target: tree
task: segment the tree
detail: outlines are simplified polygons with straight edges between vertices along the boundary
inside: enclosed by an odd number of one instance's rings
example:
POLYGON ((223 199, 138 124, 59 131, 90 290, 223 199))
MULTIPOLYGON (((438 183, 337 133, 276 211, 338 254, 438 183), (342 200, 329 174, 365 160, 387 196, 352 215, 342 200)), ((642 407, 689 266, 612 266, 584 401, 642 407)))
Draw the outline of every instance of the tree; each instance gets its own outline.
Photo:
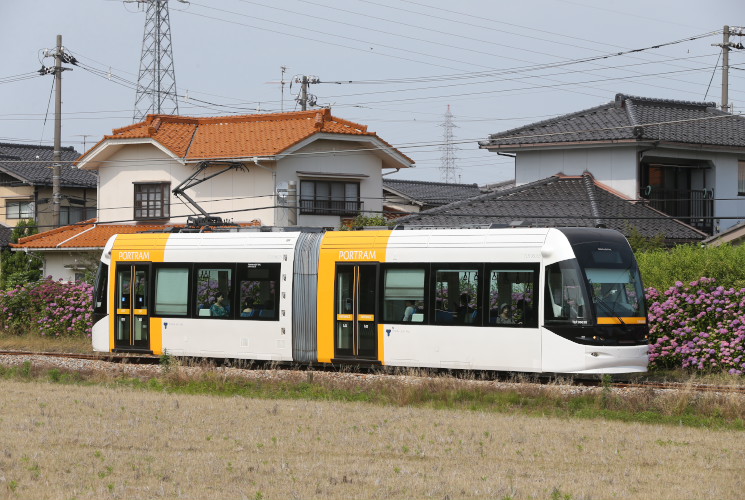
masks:
MULTIPOLYGON (((25 252, 5 250, 0 255, 0 288, 7 289, 33 281, 41 279, 43 260, 35 254, 25 252)), ((16 225, 11 234, 11 243, 18 243, 19 239, 25 237, 33 235, 38 233, 38 228, 34 219, 22 219, 16 225)))
POLYGON ((646 237, 634 226, 628 226, 628 236, 627 238, 634 254, 664 249, 666 248, 664 234, 659 234, 653 237, 646 237))

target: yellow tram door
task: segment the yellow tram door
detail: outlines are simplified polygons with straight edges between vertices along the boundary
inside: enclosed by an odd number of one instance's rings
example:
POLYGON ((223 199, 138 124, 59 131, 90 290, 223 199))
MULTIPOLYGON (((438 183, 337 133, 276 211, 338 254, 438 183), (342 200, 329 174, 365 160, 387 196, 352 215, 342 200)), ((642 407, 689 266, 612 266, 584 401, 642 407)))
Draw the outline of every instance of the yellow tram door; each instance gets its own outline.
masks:
POLYGON ((334 348, 335 358, 340 359, 377 360, 378 351, 376 310, 377 284, 377 264, 357 264, 353 265, 339 264, 336 271, 335 302, 335 337, 334 348))
POLYGON ((150 263, 138 263, 136 264, 118 264, 116 272, 116 305, 114 351, 150 351, 149 304, 149 291, 150 263))

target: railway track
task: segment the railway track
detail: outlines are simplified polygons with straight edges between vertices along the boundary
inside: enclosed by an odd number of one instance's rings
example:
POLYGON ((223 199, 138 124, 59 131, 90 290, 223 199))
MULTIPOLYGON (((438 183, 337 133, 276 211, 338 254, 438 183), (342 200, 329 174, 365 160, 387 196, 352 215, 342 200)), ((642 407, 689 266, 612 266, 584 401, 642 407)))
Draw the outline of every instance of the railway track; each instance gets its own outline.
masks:
MULTIPOLYGON (((562 375, 561 382, 570 385, 597 387, 607 387, 615 389, 632 389, 665 390, 745 394, 745 381, 740 385, 697 384, 678 382, 642 381, 634 382, 617 381, 609 382, 598 379, 572 379, 562 375)), ((162 358, 155 355, 130 353, 70 353, 0 350, 0 356, 26 356, 98 361, 137 365, 157 365, 162 362, 162 358)), ((297 365, 287 363, 265 362, 237 363, 233 360, 208 359, 208 361, 217 365, 224 365, 247 370, 256 369, 299 369, 297 365)), ((336 371, 370 373, 370 368, 346 366, 342 367, 314 366, 312 370, 329 371, 336 371)), ((520 381, 513 374, 501 373, 491 373, 479 378, 483 380, 520 381)), ((557 379, 550 377, 541 377, 527 380, 521 383, 537 383, 546 384, 555 383, 557 379)), ((399 371, 383 370, 378 367, 375 372, 383 375, 388 374, 392 376, 400 373, 399 371)), ((439 370, 435 370, 430 373, 444 373, 439 370)), ((420 374, 428 372, 421 369, 420 374)))
POLYGON ((54 358, 63 358, 87 360, 105 361, 119 363, 142 364, 160 364, 160 357, 152 355, 143 355, 127 353, 128 354, 108 353, 97 353, 93 354, 73 353, 45 352, 21 351, 8 350, 4 351, 0 351, 0 355, 19 356, 42 356, 54 358))

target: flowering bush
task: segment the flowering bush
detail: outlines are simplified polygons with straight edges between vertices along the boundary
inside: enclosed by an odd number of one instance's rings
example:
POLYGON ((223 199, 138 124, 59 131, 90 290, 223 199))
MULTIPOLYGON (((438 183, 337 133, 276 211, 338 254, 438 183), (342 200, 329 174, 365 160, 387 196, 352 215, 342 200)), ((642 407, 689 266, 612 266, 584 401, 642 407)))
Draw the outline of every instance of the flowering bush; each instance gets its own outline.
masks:
POLYGON ((92 325, 92 305, 93 287, 85 282, 69 283, 53 281, 50 277, 39 281, 27 283, 6 291, 0 291, 0 328, 15 334, 36 333, 47 336, 90 336, 92 325))
POLYGON ((661 294, 656 288, 647 288, 646 295, 649 309, 648 316, 650 327, 650 368, 685 368, 706 371, 726 371, 732 374, 742 374, 745 370, 745 288, 738 289, 716 286, 714 278, 701 278, 686 285, 679 281, 661 294))

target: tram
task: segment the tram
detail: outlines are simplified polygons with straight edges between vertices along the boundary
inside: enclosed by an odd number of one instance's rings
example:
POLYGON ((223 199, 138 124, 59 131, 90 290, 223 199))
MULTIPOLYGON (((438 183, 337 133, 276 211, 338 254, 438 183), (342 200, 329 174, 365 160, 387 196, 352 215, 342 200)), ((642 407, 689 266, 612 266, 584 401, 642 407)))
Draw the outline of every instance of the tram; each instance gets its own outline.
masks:
POLYGON ((93 350, 103 352, 138 352, 179 356, 281 361, 308 364, 343 364, 553 373, 629 373, 646 371, 648 360, 648 330, 642 282, 632 250, 623 235, 610 229, 580 228, 538 228, 312 231, 286 230, 243 232, 122 234, 113 236, 103 250, 95 290, 95 322, 92 335, 93 350))

